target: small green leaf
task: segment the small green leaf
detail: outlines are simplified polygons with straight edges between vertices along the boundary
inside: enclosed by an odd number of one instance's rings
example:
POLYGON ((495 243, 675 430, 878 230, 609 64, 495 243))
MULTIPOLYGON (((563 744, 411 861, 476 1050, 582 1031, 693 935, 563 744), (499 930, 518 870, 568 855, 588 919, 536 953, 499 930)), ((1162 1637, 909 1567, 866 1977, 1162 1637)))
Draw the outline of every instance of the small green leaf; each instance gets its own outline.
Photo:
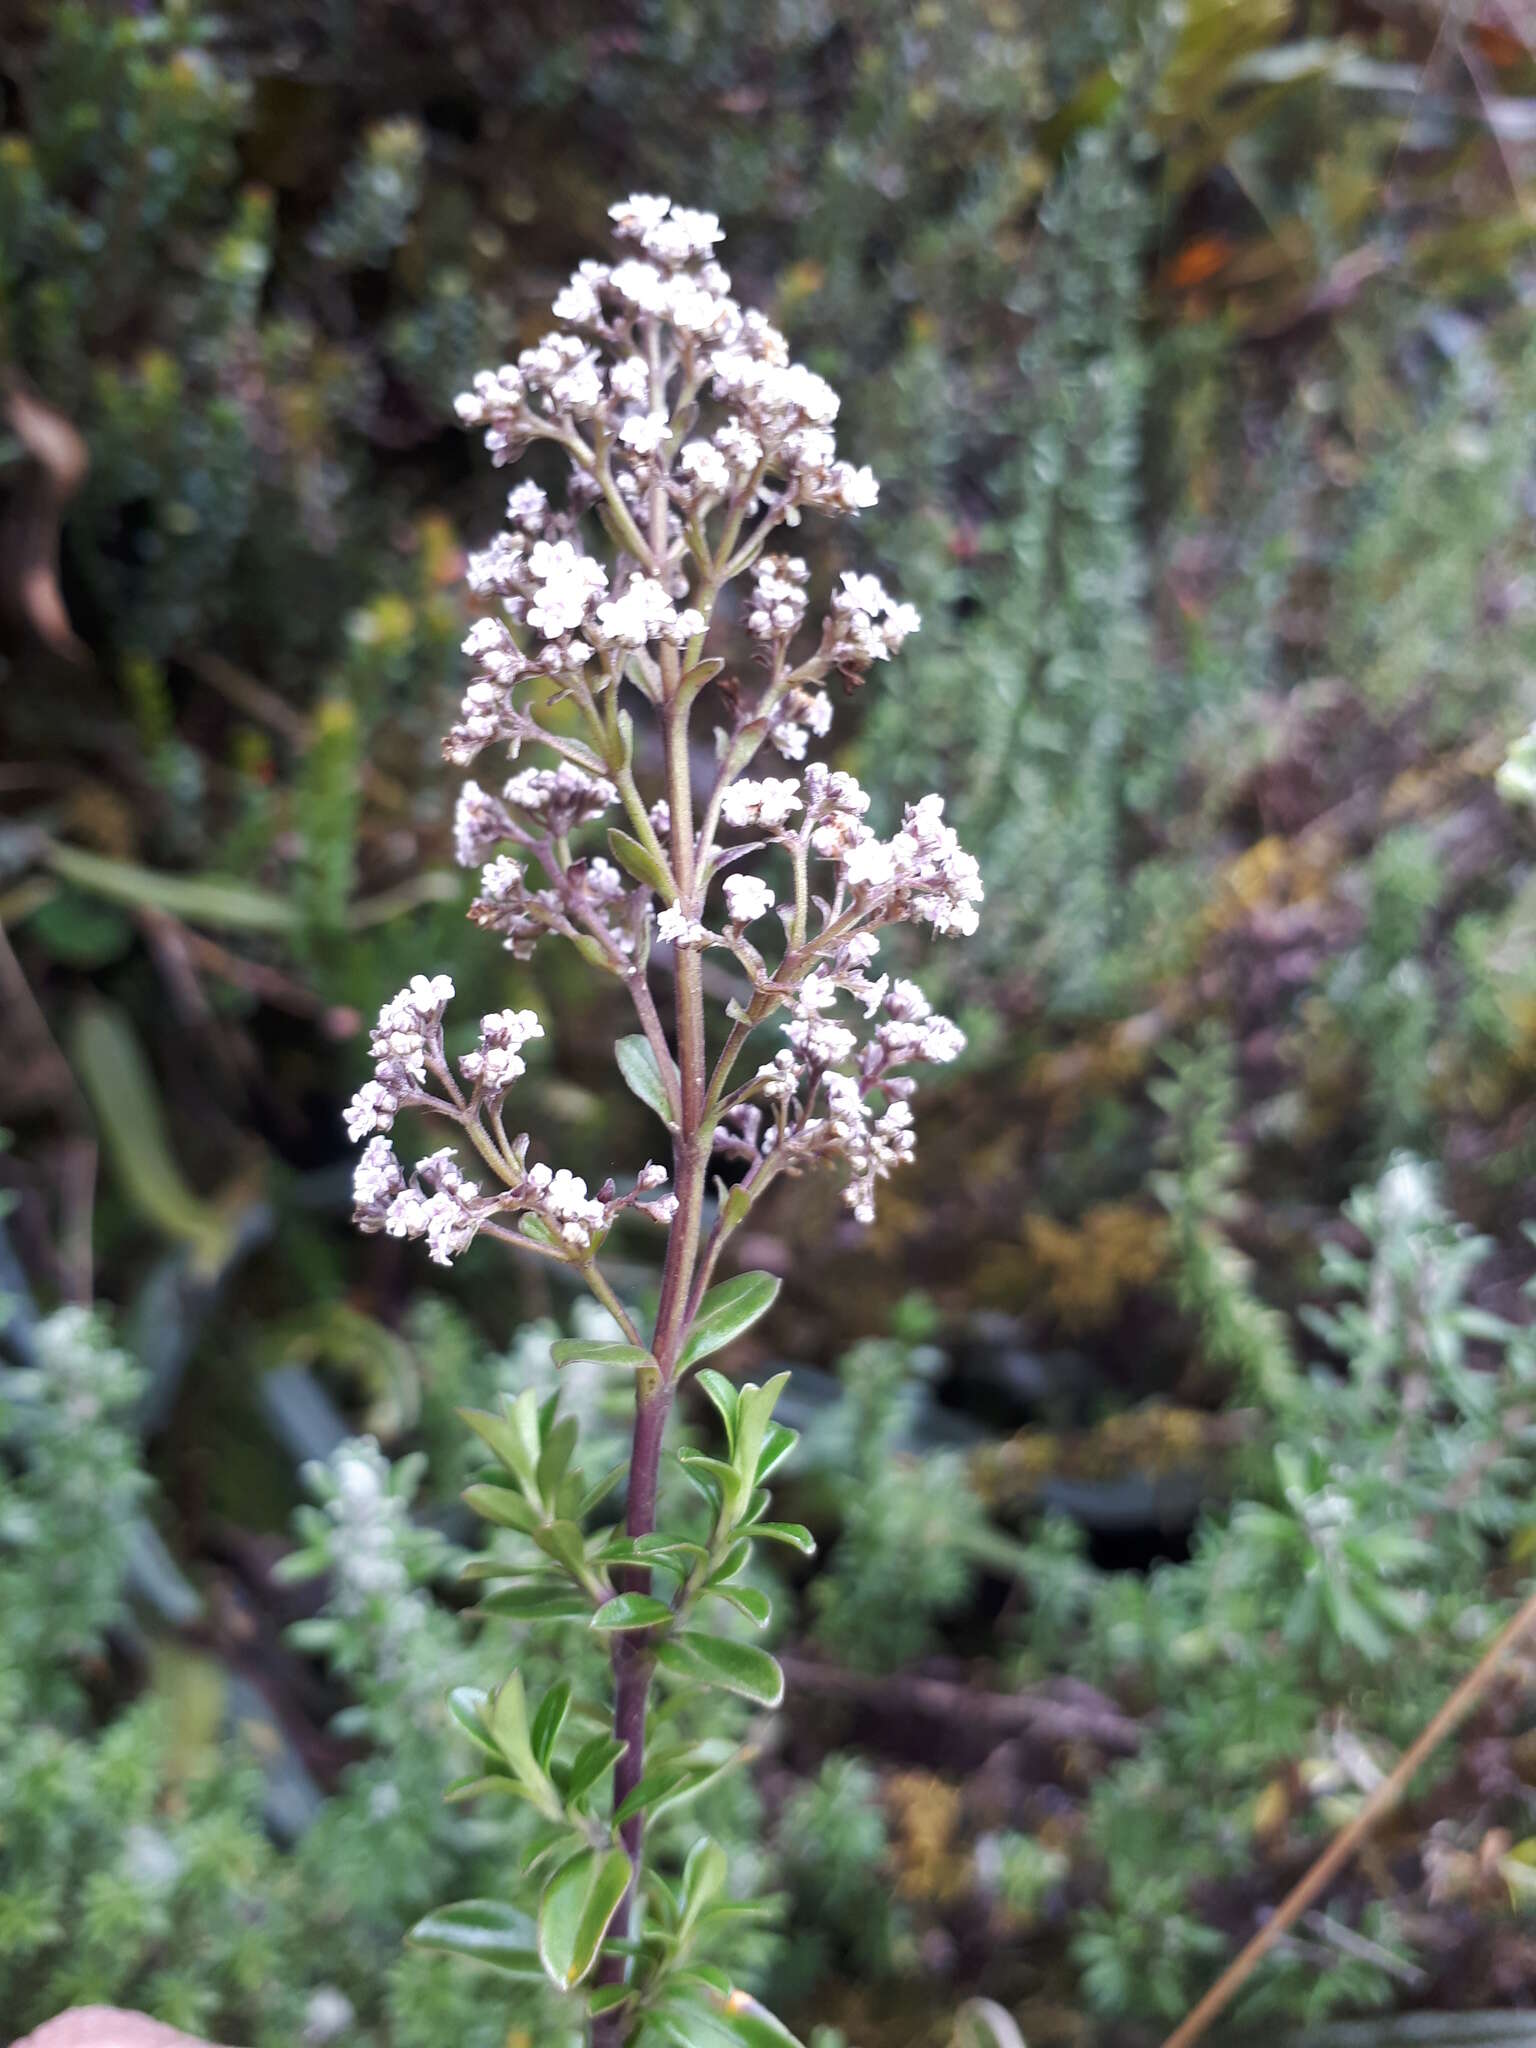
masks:
POLYGON ((678 1451, 678 1461, 685 1474, 708 1495, 710 1486, 725 1500, 734 1503, 740 1498, 743 1492, 738 1475, 734 1467, 685 1445, 678 1451))
POLYGON ((499 1462, 523 1484, 532 1490, 540 1451, 537 1406, 530 1390, 526 1390, 501 1416, 474 1409, 458 1409, 458 1416, 486 1445, 499 1462))
POLYGON ((665 862, 658 859, 643 843, 617 828, 610 828, 607 835, 610 850, 616 863, 634 879, 653 889, 669 904, 676 900, 677 890, 676 884, 665 862))
POLYGON ((647 1594, 630 1592, 619 1594, 595 1610, 590 1625, 594 1631, 616 1632, 668 1626, 673 1618, 672 1609, 663 1601, 647 1594))
POLYGON ((550 1978, 562 1990, 574 1988, 592 1969, 606 1932, 629 1886, 631 1861, 621 1848, 604 1851, 586 1848, 559 1869, 543 1889, 538 1916, 538 1953, 550 1978))
POLYGON ((723 1375, 712 1368, 701 1368, 697 1374, 696 1383, 707 1396, 719 1414, 725 1429, 728 1447, 734 1447, 738 1399, 737 1388, 723 1375))
POLYGON ((1321 1592, 1324 1608, 1335 1630, 1341 1639, 1355 1648, 1369 1661, 1380 1662, 1391 1653, 1393 1640, 1345 1580, 1327 1576, 1321 1582, 1321 1592))
POLYGON ((574 1839, 570 1821, 563 1816, 560 1820, 536 1825, 528 1836, 518 1859, 518 1867, 521 1874, 527 1876, 533 1874, 539 1866, 553 1858, 562 1860, 571 1853, 574 1839))
POLYGON ((541 1499, 547 1503, 553 1499, 574 1453, 579 1431, 579 1422, 575 1416, 567 1416, 554 1423, 545 1436, 536 1471, 536 1485, 541 1499))
POLYGON ((564 1796, 568 1805, 578 1806, 625 1752, 628 1744, 608 1734, 600 1734, 591 1738, 577 1751, 563 1780, 564 1796))
POLYGON ((531 1212, 525 1212, 519 1218, 518 1227, 519 1233, 536 1243, 559 1248, 561 1241, 554 1229, 541 1217, 531 1212))
POLYGON ((575 1577, 580 1578, 586 1568, 585 1545, 581 1530, 574 1522, 558 1521, 532 1531, 532 1539, 538 1547, 575 1577))
POLYGON ((754 1539, 760 1538, 785 1544, 808 1556, 815 1554, 816 1544, 813 1535, 803 1524, 759 1521, 744 1526, 743 1533, 754 1539))
POLYGON ((587 2001, 589 2014, 594 2017, 613 2011, 627 2002, 635 1995, 632 1987, 622 1983, 598 1985, 590 1993, 587 2001))
POLYGON ((483 1616, 524 1621, 549 1621, 586 1619, 591 1611, 591 1599, 576 1587, 544 1582, 504 1588, 481 1601, 475 1611, 483 1616))
POLYGON ((750 1540, 744 1536, 737 1536, 710 1575, 707 1583, 711 1586, 722 1585, 737 1577, 746 1567, 750 1560, 750 1540))
POLYGON ((540 1525, 540 1517, 523 1496, 503 1486, 478 1483, 465 1488, 460 1498, 483 1520, 531 1535, 540 1525))
POLYGON ((753 1480, 754 1487, 762 1485, 792 1451, 799 1440, 798 1432, 778 1422, 772 1422, 765 1433, 753 1480))
POLYGON ((679 1558, 691 1561, 702 1558, 707 1554, 703 1545, 690 1539, 673 1535, 660 1531, 654 1531, 631 1540, 636 1559, 679 1558))
POLYGON ((632 1371, 644 1366, 656 1367, 656 1361, 648 1349, 624 1341, 594 1340, 576 1337, 557 1340, 551 1347, 551 1357, 557 1369, 578 1364, 589 1364, 632 1371))
POLYGON ((772 1609, 769 1597, 757 1588, 748 1586, 718 1585, 707 1589, 713 1597, 722 1599, 748 1619, 759 1629, 766 1627, 771 1618, 772 1609))
POLYGON ((601 972, 615 974, 620 971, 615 965, 611 951, 591 935, 581 932, 567 932, 567 941, 589 966, 601 972))
POLYGON ((676 1677, 719 1686, 766 1707, 777 1707, 783 1699, 784 1676, 775 1659, 759 1648, 690 1630, 679 1633, 662 1642, 657 1650, 657 1662, 676 1677))
POLYGON ((652 1816, 695 1796, 742 1761, 742 1752, 734 1750, 724 1762, 711 1762, 694 1759, 662 1763, 647 1771, 618 1808, 613 1817, 618 1825, 644 1811, 652 1816))
POLYGON ((654 1111, 669 1129, 674 1128, 676 1120, 670 1093, 648 1040, 640 1033, 619 1038, 614 1049, 622 1079, 634 1095, 654 1111))
POLYGON ((685 1863, 682 1882, 683 1912, 680 1934, 687 1932, 700 1915, 723 1891, 728 1874, 726 1853, 718 1844, 705 1836, 693 1845, 685 1863))
POLYGON ((445 1802, 456 1803, 493 1793, 528 1800, 530 1796, 525 1788, 504 1771, 497 1773, 472 1773, 452 1781, 444 1788, 442 1796, 445 1802))
POLYGON ((491 1696, 489 1704, 489 1731, 498 1749, 519 1778, 526 1783, 542 1781, 543 1773, 533 1754, 529 1733, 524 1688, 520 1673, 514 1671, 491 1696))
POLYGON ((483 1688, 460 1686, 450 1692, 447 1703, 450 1713, 459 1726, 480 1749, 493 1756, 499 1756, 500 1752, 489 1732, 485 1711, 489 1695, 483 1688))
POLYGON ((651 2019, 651 2031, 641 2038, 644 2048, 683 2048, 737 2048, 732 2037, 700 2001, 709 1994, 687 1985, 680 1974, 669 1994, 654 2008, 651 2019))
POLYGON ((593 1561, 605 1565, 647 1565, 668 1571, 679 1579, 686 1578, 693 1564, 708 1555, 703 1546, 686 1540, 654 1534, 636 1539, 616 1533, 605 1540, 593 1561))
POLYGON ((779 1279, 765 1272, 751 1272, 738 1275, 707 1291, 680 1356, 679 1370, 685 1370, 743 1334, 771 1307, 780 1289, 779 1279))
POLYGON ((675 1972, 673 1981, 682 1984, 698 1984, 725 1997, 733 1990, 731 1980, 727 1972, 713 1965, 695 1961, 689 1968, 675 1972))
POLYGON ((546 1770, 570 1703, 571 1687, 567 1680, 559 1680, 546 1694, 534 1718, 530 1732, 531 1749, 541 1770, 546 1770))
POLYGON ((750 1383, 741 1387, 738 1394, 737 1425, 732 1452, 732 1462, 740 1477, 744 1492, 750 1493, 756 1482, 769 1432, 772 1411, 790 1376, 782 1371, 762 1386, 750 1383))
POLYGON ((533 1925, 528 1916, 499 1901, 479 1899, 450 1904, 428 1914, 411 1929, 406 1938, 411 1946, 444 1951, 487 1965, 523 1981, 539 1981, 542 1974, 533 1925))
POLYGON ((747 1993, 728 1987, 724 1990, 696 1968, 676 1975, 672 1988, 655 2011, 669 2048, 802 2048, 802 2044, 778 2020, 747 1993))
POLYGON ((604 1500, 627 1475, 629 1467, 628 1458, 615 1462, 582 1496, 575 1519, 582 1519, 604 1500))
POLYGON ((474 1584, 500 1580, 521 1579, 527 1575, 528 1567, 526 1562, 515 1562, 487 1554, 467 1559, 460 1567, 457 1580, 462 1584, 474 1584))

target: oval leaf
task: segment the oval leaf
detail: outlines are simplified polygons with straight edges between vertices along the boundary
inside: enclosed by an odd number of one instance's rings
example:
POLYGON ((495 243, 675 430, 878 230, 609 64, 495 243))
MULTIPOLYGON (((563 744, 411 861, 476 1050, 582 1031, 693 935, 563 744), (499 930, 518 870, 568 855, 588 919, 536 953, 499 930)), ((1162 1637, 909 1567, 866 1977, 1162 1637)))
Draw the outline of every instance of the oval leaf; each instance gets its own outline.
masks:
POLYGON ((777 1277, 761 1271, 737 1275, 706 1292, 680 1357, 679 1370, 685 1370, 743 1334, 771 1307, 781 1287, 777 1277))
POLYGON ((604 1936, 629 1886, 631 1871, 630 1858, 621 1848, 602 1852, 588 1848, 562 1866, 546 1886, 541 1898, 538 1921, 538 1951, 547 1974, 558 1987, 567 1991, 583 1980, 595 1963, 604 1936))
POLYGON ((486 1597, 475 1610, 480 1615, 527 1621, 547 1621, 585 1619, 591 1611, 591 1600, 578 1589, 557 1584, 537 1583, 503 1589, 486 1597))
POLYGON ((567 1805, 577 1806, 601 1780, 626 1749, 628 1744, 610 1735, 601 1734, 591 1738, 578 1750, 561 1782, 567 1805))
POLYGON ((608 834, 609 847, 615 861, 634 879, 653 889, 668 903, 674 902, 677 894, 676 884, 664 861, 658 859, 643 843, 617 828, 610 828, 608 834))
POLYGON ((597 1631, 624 1631, 666 1626, 673 1620, 672 1609, 663 1601, 650 1595, 630 1592, 618 1594, 595 1611, 590 1626, 597 1631))
POLYGON ((771 1603, 768 1596, 758 1588, 750 1586, 720 1585, 708 1589, 713 1596, 726 1602, 758 1628, 765 1628, 771 1619, 772 1613, 771 1603))
POLYGON ((656 1361, 645 1347, 621 1341, 595 1340, 573 1337, 558 1340, 551 1345, 551 1357, 557 1369, 577 1364, 591 1364, 632 1371, 642 1366, 655 1367, 656 1361))
POLYGON ((489 1696, 486 1690, 477 1687, 461 1686, 452 1690, 448 1697, 449 1711, 464 1733, 481 1749, 491 1756, 500 1757, 500 1750, 489 1734, 484 1712, 489 1696))
POLYGON ((546 1769, 568 1709, 571 1696, 571 1687, 568 1681, 560 1680, 547 1693, 534 1718, 530 1732, 530 1740, 535 1758, 541 1768, 546 1769))
POLYGON ((698 1631, 684 1631, 661 1644, 657 1652, 658 1662, 676 1677, 699 1683, 717 1685, 766 1707, 777 1707, 783 1699, 784 1676, 776 1660, 766 1652, 751 1645, 710 1636, 698 1631))
POLYGON ((538 1981, 543 1974, 535 1941, 535 1930, 528 1916, 499 1901, 481 1899, 450 1904, 422 1918, 405 1937, 412 1946, 443 1951, 487 1965, 524 1981, 538 1981))
POLYGON ((540 1524, 539 1516, 522 1496, 505 1487, 487 1483, 476 1483, 464 1489, 461 1497, 477 1516, 496 1525, 509 1528, 530 1535, 540 1524))
POLYGON ((675 1115, 669 1091, 649 1042, 642 1034, 632 1034, 616 1041, 615 1056, 622 1078, 633 1094, 654 1111, 670 1130, 675 1124, 675 1115))
POLYGON ((470 1427, 504 1467, 526 1485, 532 1485, 540 1449, 536 1407, 531 1409, 520 1401, 511 1404, 506 1413, 498 1415, 484 1411, 465 1408, 456 1409, 457 1416, 470 1427))
POLYGON ((696 1383, 707 1396, 719 1414, 725 1429, 728 1447, 734 1448, 735 1431, 738 1403, 738 1392, 734 1385, 721 1374, 711 1368, 701 1368, 698 1373, 696 1383))
POLYGON ((785 1544, 808 1556, 815 1554, 816 1542, 809 1529, 802 1524, 759 1521, 744 1526, 743 1534, 755 1539, 759 1538, 785 1544))
POLYGON ((665 1763, 646 1773, 615 1812, 615 1824, 621 1824, 642 1811, 654 1816, 666 1808, 692 1798, 743 1760, 744 1752, 733 1752, 724 1762, 688 1761, 665 1763))

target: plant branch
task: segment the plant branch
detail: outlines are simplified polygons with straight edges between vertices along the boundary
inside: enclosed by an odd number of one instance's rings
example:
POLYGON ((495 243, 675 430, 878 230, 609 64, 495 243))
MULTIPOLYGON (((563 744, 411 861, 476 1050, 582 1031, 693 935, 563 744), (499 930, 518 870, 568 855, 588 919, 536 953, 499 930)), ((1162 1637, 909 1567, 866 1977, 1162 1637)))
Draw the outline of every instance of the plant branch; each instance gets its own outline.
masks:
POLYGON ((630 1343, 643 1346, 644 1341, 637 1327, 612 1287, 593 1260, 588 1260, 579 1266, 583 1280, 593 1294, 614 1319, 630 1343))

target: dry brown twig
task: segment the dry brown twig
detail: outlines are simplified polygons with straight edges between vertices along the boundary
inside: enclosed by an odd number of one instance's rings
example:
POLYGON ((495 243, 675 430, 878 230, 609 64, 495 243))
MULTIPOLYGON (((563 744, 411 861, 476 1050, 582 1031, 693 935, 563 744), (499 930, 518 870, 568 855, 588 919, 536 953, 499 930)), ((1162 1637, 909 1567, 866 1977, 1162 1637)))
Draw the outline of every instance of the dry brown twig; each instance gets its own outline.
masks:
POLYGON ((1328 1887, 1381 1819, 1398 1803, 1415 1774, 1486 1693, 1508 1654, 1536 1623, 1536 1594, 1532 1593, 1469 1674, 1446 1700, 1392 1770, 1369 1795, 1359 1813, 1336 1836, 1238 1956, 1165 2042, 1162 2048, 1193 2048, 1231 2001, 1259 1963, 1328 1887))

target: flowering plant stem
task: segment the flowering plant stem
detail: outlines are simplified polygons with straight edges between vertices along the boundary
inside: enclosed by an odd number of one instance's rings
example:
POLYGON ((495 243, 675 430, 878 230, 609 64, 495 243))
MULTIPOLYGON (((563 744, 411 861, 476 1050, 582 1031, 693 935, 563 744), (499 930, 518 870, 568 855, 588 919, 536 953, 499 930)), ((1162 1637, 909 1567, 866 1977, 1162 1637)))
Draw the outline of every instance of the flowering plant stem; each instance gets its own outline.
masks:
POLYGON ((494 604, 464 644, 479 665, 444 753, 465 766, 491 745, 547 749, 558 765, 523 768, 495 796, 468 781, 456 809, 456 852, 482 875, 470 916, 523 959, 546 934, 561 936, 629 992, 641 1030, 615 1047, 622 1076, 670 1132, 672 1171, 647 1161, 626 1192, 530 1161, 528 1135, 507 1136, 505 1104, 543 1025, 528 1009, 484 1016, 476 1046, 452 1060, 443 1041, 450 980, 420 975, 381 1011, 372 1042, 376 1071, 346 1113, 352 1136, 368 1141, 354 1179, 358 1227, 418 1239, 446 1264, 485 1234, 526 1256, 567 1263, 611 1315, 617 1338, 562 1340, 555 1362, 632 1373, 635 1409, 622 1529, 595 1521, 608 1482, 589 1487, 574 1461, 578 1424, 527 1389, 498 1414, 465 1414, 496 1463, 465 1495, 486 1521, 528 1547, 472 1560, 487 1614, 606 1635, 612 1676, 611 1734, 562 1745, 571 1687, 562 1681, 533 1709, 516 1670, 494 1693, 454 1695, 453 1710, 486 1762, 450 1796, 511 1793, 539 1817, 527 1867, 540 1875, 535 1918, 504 1900, 463 1901, 427 1917, 412 1938, 525 1977, 540 1974, 576 2001, 596 2048, 666 2048, 727 2039, 755 2048, 792 2038, 708 1958, 743 1903, 728 1899, 724 1854, 701 1838, 673 1883, 644 1860, 647 1819, 719 1775, 718 1745, 647 1740, 652 1687, 725 1690, 761 1709, 779 1704, 782 1670, 736 1626, 766 1627, 771 1604, 746 1575, 757 1543, 812 1548, 807 1531, 768 1519, 767 1480, 795 1439, 772 1415, 787 1374, 758 1387, 700 1367, 770 1307, 779 1283, 764 1273, 714 1280, 726 1242, 777 1177, 841 1163, 855 1219, 872 1220, 876 1185, 913 1155, 910 1065, 953 1060, 964 1040, 912 982, 873 973, 883 928, 905 920, 960 934, 975 929, 982 884, 931 795, 912 805, 888 841, 864 822, 869 800, 853 778, 812 761, 800 778, 747 777, 765 745, 798 762, 830 723, 829 680, 857 681, 920 624, 874 577, 844 572, 813 646, 792 652, 808 614, 810 572, 799 558, 764 554, 768 536, 809 509, 850 513, 875 502, 874 479, 835 456, 836 396, 760 317, 736 306, 714 254, 716 219, 643 196, 613 209, 619 234, 639 251, 613 267, 585 264, 554 304, 565 328, 476 384, 458 403, 499 462, 544 439, 570 460, 564 508, 527 482, 508 497, 509 528, 470 563, 471 585, 494 604), (725 1429, 725 1457, 682 1451, 677 1462, 704 1505, 703 1526, 658 1527, 664 1439, 678 1384, 693 1372, 725 1429), (668 1231, 656 1314, 649 1336, 600 1270, 602 1246, 626 1218, 668 1231), (745 629, 761 674, 755 688, 705 652, 725 585, 752 571, 745 629), (491 1175, 485 1192, 448 1145, 403 1173, 388 1135, 404 1110, 442 1120, 491 1175), (723 951, 739 979, 712 1066, 702 955, 723 951), (716 768, 697 808, 691 718, 706 700, 716 709, 716 768), (658 731, 665 774, 650 804, 635 775, 635 711, 658 731), (785 1044, 743 1081, 736 1070, 755 1033, 779 1016, 785 1044), (619 807, 605 855, 582 845, 586 829, 619 807), (772 958, 760 929, 776 909, 785 941, 772 958), (692 437, 707 399, 723 414, 709 438, 692 437), (670 968, 670 1004, 652 992, 653 969, 670 968), (607 562, 585 546, 593 522, 605 537, 607 562))

